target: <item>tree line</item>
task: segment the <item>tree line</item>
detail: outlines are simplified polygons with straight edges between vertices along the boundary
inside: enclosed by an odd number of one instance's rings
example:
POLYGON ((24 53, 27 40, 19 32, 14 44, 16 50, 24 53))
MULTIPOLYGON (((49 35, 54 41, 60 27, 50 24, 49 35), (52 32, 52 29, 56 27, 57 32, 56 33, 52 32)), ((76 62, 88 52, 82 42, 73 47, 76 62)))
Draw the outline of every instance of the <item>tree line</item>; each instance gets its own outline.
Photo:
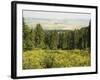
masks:
POLYGON ((89 25, 86 27, 80 29, 70 30, 44 30, 41 25, 42 24, 37 24, 35 28, 35 29, 30 28, 27 24, 23 23, 23 50, 31 50, 36 48, 47 49, 55 50, 58 49, 67 50, 78 49, 82 50, 80 49, 85 49, 89 48, 89 50, 91 45, 90 42, 91 42, 90 39, 91 41, 90 37, 91 39, 90 34, 91 36, 90 31, 91 24, 89 21, 89 25))

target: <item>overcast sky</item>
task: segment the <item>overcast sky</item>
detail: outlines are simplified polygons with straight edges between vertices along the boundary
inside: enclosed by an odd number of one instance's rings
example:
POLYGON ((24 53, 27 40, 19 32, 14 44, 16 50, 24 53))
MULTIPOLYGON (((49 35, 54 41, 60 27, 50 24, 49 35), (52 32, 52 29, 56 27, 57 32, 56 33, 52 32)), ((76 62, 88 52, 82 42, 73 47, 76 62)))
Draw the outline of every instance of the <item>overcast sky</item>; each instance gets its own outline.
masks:
POLYGON ((66 29, 72 29, 82 27, 86 26, 84 27, 88 26, 90 19, 91 15, 86 13, 78 13, 64 12, 53 12, 47 11, 49 12, 45 11, 33 11, 29 10, 31 11, 27 10, 24 10, 23 13, 23 17, 27 20, 25 21, 32 25, 34 24, 35 26, 37 23, 41 23, 43 25, 44 29, 48 29, 46 28, 51 29, 55 29, 55 27, 56 26, 56 28, 57 29, 58 28, 59 29, 63 29, 61 28, 66 29), (58 23, 56 24, 60 26, 57 26, 55 24, 53 23, 58 23), (53 25, 54 25, 55 25, 54 27, 53 25))
POLYGON ((90 14, 85 14, 83 13, 84 14, 80 13, 82 14, 78 13, 71 13, 65 12, 67 13, 59 12, 48 12, 44 11, 46 12, 40 11, 23 11, 23 16, 26 17, 36 18, 40 18, 53 19, 85 19, 90 20, 90 14))

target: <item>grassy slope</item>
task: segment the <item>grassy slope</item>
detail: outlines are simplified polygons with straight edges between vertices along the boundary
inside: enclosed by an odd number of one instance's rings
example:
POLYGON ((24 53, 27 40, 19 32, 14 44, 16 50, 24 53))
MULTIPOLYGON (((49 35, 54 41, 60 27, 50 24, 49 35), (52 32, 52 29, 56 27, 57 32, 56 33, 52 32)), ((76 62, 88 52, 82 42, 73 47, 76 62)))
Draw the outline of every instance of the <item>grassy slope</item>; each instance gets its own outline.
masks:
POLYGON ((27 51, 23 53, 23 69, 36 69, 49 68, 53 68, 68 67, 76 67, 85 66, 89 66, 91 65, 90 62, 91 64, 90 59, 91 61, 90 57, 90 53, 87 52, 89 51, 83 50, 85 51, 75 50, 33 50, 31 51, 27 51))

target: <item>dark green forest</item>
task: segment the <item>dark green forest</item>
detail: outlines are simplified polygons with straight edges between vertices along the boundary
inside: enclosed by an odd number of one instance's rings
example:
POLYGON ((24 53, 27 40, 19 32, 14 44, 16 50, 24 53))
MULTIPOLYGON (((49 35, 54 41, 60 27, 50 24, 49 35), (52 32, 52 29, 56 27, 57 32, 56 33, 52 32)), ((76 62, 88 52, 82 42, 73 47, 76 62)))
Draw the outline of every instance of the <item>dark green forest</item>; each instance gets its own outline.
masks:
POLYGON ((86 49, 90 49, 91 44, 89 43, 91 42, 90 39, 91 38, 90 33, 91 33, 90 30, 91 25, 90 25, 91 23, 89 22, 89 25, 80 29, 70 30, 45 30, 43 29, 41 24, 37 24, 35 28, 35 29, 29 27, 27 24, 23 23, 23 49, 24 51, 28 50, 37 49, 35 48, 46 49, 55 50, 59 49, 64 50, 69 50, 78 49, 82 50, 86 49))

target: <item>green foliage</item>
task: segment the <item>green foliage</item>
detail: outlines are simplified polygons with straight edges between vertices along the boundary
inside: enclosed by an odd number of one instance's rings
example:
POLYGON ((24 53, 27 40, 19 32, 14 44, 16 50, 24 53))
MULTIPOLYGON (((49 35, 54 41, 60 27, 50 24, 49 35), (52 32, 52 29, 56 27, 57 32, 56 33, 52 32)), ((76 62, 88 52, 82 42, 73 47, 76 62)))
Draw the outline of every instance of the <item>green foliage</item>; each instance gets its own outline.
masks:
POLYGON ((68 39, 67 37, 68 45, 68 49, 71 49, 69 50, 74 49, 74 33, 75 32, 71 31, 69 32, 68 33, 68 39))
POLYGON ((74 49, 80 48, 78 47, 80 46, 79 43, 80 36, 79 33, 80 33, 78 29, 77 31, 75 28, 74 33, 74 49))
POLYGON ((53 63, 54 59, 54 56, 50 53, 47 54, 46 52, 46 54, 43 61, 44 67, 42 68, 52 68, 53 63))
POLYGON ((68 40, 67 42, 68 37, 67 33, 62 33, 62 41, 61 39, 62 43, 60 44, 62 49, 67 49, 68 45, 68 40))
POLYGON ((23 28, 23 50, 30 50, 34 48, 34 42, 33 37, 34 39, 33 35, 34 37, 33 30, 28 27, 28 25, 24 25, 23 28))
POLYGON ((23 69, 35 69, 50 68, 71 67, 88 66, 92 65, 91 64, 91 59, 90 53, 91 45, 90 41, 91 39, 90 28, 91 26, 89 22, 89 26, 82 28, 78 30, 47 30, 43 30, 41 24, 37 24, 35 28, 36 29, 33 29, 23 22, 23 69))
POLYGON ((67 50, 78 49, 82 50, 80 49, 85 49, 90 48, 90 41, 91 43, 90 39, 91 41, 90 37, 91 37, 90 32, 90 28, 91 26, 89 22, 89 25, 90 26, 82 28, 78 30, 62 30, 64 31, 56 30, 51 30, 53 31, 47 30, 47 31, 42 28, 41 24, 37 24, 35 29, 33 29, 28 26, 24 23, 23 24, 23 50, 31 50, 35 48, 46 49, 50 49, 54 50, 58 49, 67 50))
POLYGON ((23 69, 33 69, 34 67, 34 69, 38 68, 42 68, 43 66, 41 61, 42 61, 45 53, 41 50, 36 50, 32 51, 27 51, 23 53, 23 69))
POLYGON ((35 37, 34 38, 35 43, 35 47, 40 48, 44 48, 45 44, 44 43, 45 34, 43 29, 42 28, 40 24, 37 24, 35 29, 34 32, 35 37))
POLYGON ((45 44, 45 48, 43 49, 50 49, 50 41, 51 43, 50 38, 51 36, 50 32, 45 32, 45 38, 44 42, 45 44))
POLYGON ((57 31, 53 31, 51 32, 50 41, 50 49, 57 49, 58 43, 58 36, 57 31))
POLYGON ((78 67, 85 66, 89 66, 91 65, 90 52, 89 54, 88 50, 45 50, 37 49, 35 50, 29 51, 25 51, 23 54, 23 69, 36 69, 49 68, 53 68, 68 67, 78 67))

